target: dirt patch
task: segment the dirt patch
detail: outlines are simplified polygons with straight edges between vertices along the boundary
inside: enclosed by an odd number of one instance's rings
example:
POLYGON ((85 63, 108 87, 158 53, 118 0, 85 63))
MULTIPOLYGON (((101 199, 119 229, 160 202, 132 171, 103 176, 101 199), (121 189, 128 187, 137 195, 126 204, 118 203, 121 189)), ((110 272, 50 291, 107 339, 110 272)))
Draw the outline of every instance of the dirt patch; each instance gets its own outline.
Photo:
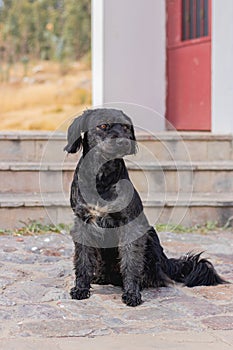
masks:
POLYGON ((78 62, 69 63, 65 66, 55 62, 43 62, 38 62, 31 64, 26 76, 22 66, 18 65, 13 68, 7 82, 3 80, 0 84, 0 130, 55 130, 57 129, 65 130, 70 121, 70 119, 84 109, 88 108, 91 104, 91 70, 85 64, 78 62))

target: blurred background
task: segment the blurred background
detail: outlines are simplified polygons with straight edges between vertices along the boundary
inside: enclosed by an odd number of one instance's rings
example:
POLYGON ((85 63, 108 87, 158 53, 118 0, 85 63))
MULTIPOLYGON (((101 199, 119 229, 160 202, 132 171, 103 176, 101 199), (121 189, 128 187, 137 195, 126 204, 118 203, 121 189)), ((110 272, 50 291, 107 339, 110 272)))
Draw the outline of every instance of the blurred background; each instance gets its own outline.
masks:
POLYGON ((68 117, 91 105, 91 0, 0 0, 0 130, 56 130, 61 123, 64 130, 69 122, 68 117))

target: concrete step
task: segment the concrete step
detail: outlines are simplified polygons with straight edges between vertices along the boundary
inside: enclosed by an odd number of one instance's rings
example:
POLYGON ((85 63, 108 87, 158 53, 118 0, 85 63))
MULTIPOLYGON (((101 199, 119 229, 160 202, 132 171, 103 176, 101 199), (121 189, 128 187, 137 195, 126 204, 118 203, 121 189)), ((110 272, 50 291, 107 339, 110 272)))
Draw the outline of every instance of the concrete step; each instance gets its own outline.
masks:
POLYGON ((230 225, 232 224, 233 210, 233 195, 228 193, 183 193, 151 193, 149 196, 142 193, 141 196, 145 209, 145 211, 150 223, 155 225, 158 223, 162 223, 188 226, 203 225, 209 222, 217 222, 220 226, 224 226, 228 221, 230 225))
POLYGON ((207 132, 163 132, 161 133, 157 133, 153 135, 143 134, 138 134, 137 138, 139 142, 139 154, 137 155, 138 159, 144 161, 153 160, 169 161, 173 160, 194 161, 206 161, 229 160, 233 160, 233 134, 225 135, 217 135, 207 132))
POLYGON ((70 224, 73 220, 73 213, 69 204, 69 200, 67 195, 52 193, 54 194, 49 194, 33 193, 29 194, 5 193, 1 194, 0 205, 0 215, 1 229, 11 229, 21 227, 25 224, 28 224, 32 220, 39 221, 40 223, 51 224, 55 225, 61 223, 70 224))
POLYGON ((165 161, 158 163, 151 163, 139 162, 134 163, 130 161, 128 164, 130 175, 132 181, 139 192, 165 192, 163 193, 172 192, 202 193, 215 192, 217 193, 222 192, 233 192, 233 161, 198 162, 170 161, 165 161))
POLYGON ((75 167, 75 163, 54 163, 24 162, 2 162, 0 165, 0 192, 21 193, 38 193, 42 192, 53 193, 62 193, 64 192, 68 194, 73 174, 75 167))
POLYGON ((79 158, 79 154, 75 155, 69 155, 69 158, 63 150, 66 144, 66 137, 65 133, 39 132, 25 132, 21 131, 19 132, 0 132, 0 162, 8 161, 37 162, 59 162, 70 161, 75 161, 79 158))
MULTIPOLYGON (((233 216, 233 195, 226 193, 219 194, 217 193, 206 194, 204 195, 199 193, 191 195, 190 193, 165 193, 151 193, 149 195, 141 193, 141 197, 143 201, 145 212, 151 225, 155 225, 161 223, 178 225, 179 224, 190 226, 205 224, 209 221, 213 222, 216 221, 221 225, 225 225, 229 219, 233 216)), ((1 194, 0 211, 0 215, 1 229, 7 229, 19 227, 31 220, 35 220, 49 224, 54 224, 65 223, 69 224, 73 222, 73 214, 70 208, 69 199, 67 194, 56 193, 50 194, 46 193, 22 194, 11 194, 1 194)))
MULTIPOLYGON (((190 225, 205 223, 209 221, 217 221, 222 225, 232 216, 233 170, 233 143, 232 135, 213 135, 209 133, 180 133, 168 132, 154 135, 137 134, 139 149, 137 156, 128 157, 127 163, 132 181, 144 199, 145 210, 152 224, 157 222, 190 225)), ((72 222, 73 215, 69 205, 68 194, 75 167, 80 154, 67 156, 62 150, 66 143, 66 135, 62 133, 31 132, 17 133, 0 133, 0 228, 8 228, 22 225, 19 220, 25 221, 29 219, 40 220, 47 222, 58 223, 62 222, 67 223, 72 222), (41 200, 40 193, 46 193, 41 200)))
MULTIPOLYGON (((169 161, 173 160, 194 161, 205 160, 209 161, 226 160, 233 160, 233 135, 216 135, 206 132, 164 132, 153 134, 137 133, 137 138, 139 147, 139 151, 135 158, 139 161, 169 161)), ((76 161, 79 155, 71 155, 67 156, 63 150, 66 143, 66 133, 52 132, 0 132, 0 161, 8 161, 53 162, 76 161)))
MULTIPOLYGON (((127 161, 130 177, 136 188, 141 193, 159 192, 168 193, 166 192, 206 193, 210 192, 218 193, 225 192, 233 193, 233 161, 201 162, 186 162, 180 161, 174 162, 170 161, 157 163, 137 162, 127 161)), ((76 163, 50 163, 28 162, 0 162, 0 192, 23 193, 38 192, 57 193, 68 193, 69 191, 76 163)))

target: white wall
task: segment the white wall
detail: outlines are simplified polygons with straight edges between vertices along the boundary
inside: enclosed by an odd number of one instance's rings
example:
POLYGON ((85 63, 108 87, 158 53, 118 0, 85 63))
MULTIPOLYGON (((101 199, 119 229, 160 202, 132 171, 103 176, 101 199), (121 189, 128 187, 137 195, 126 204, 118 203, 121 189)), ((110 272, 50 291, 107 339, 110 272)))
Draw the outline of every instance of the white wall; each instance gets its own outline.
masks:
POLYGON ((95 32, 93 26, 93 88, 94 92, 93 101, 94 106, 98 105, 105 104, 123 109, 131 115, 136 125, 143 128, 155 131, 164 130, 165 126, 166 80, 166 25, 165 0, 93 0, 93 23, 95 23, 95 32), (103 9, 102 18, 100 18, 101 4, 103 4, 103 9), (100 40, 102 44, 96 44, 100 40))
POLYGON ((104 5, 104 0, 92 0, 92 22, 91 26, 92 28, 92 77, 93 75, 92 84, 92 98, 94 106, 103 104, 103 71, 104 61, 103 38, 104 25, 103 21, 104 5))
POLYGON ((212 3, 212 131, 216 133, 228 133, 233 132, 233 0, 227 0, 221 1, 217 0, 213 0, 212 3))

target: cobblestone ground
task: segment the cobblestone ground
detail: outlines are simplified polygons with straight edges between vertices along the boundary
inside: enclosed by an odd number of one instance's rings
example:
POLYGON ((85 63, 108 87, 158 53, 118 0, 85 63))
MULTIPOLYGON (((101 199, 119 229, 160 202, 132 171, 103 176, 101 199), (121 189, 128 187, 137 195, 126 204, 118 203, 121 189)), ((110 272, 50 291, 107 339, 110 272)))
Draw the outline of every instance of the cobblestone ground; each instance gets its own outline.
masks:
MULTIPOLYGON (((30 338, 36 340, 52 338, 68 338, 71 342, 74 337, 85 337, 90 338, 102 336, 131 335, 148 335, 153 336, 167 334, 169 339, 173 333, 183 334, 183 337, 187 337, 188 332, 196 332, 203 336, 204 332, 224 332, 225 346, 233 343, 233 285, 229 284, 213 287, 196 287, 191 289, 178 285, 174 285, 167 288, 151 289, 143 291, 144 304, 135 308, 126 307, 121 301, 121 289, 113 286, 101 286, 93 285, 90 299, 80 301, 70 300, 69 291, 73 284, 73 267, 72 263, 73 245, 69 235, 57 234, 35 236, 0 236, 0 342, 15 338, 23 340, 30 338)), ((160 233, 160 238, 169 257, 178 256, 190 250, 199 251, 206 251, 205 256, 211 259, 219 273, 229 281, 233 282, 233 232, 223 232, 217 234, 213 233, 204 235, 192 234, 160 233)), ((11 349, 18 349, 17 346, 11 349)))

